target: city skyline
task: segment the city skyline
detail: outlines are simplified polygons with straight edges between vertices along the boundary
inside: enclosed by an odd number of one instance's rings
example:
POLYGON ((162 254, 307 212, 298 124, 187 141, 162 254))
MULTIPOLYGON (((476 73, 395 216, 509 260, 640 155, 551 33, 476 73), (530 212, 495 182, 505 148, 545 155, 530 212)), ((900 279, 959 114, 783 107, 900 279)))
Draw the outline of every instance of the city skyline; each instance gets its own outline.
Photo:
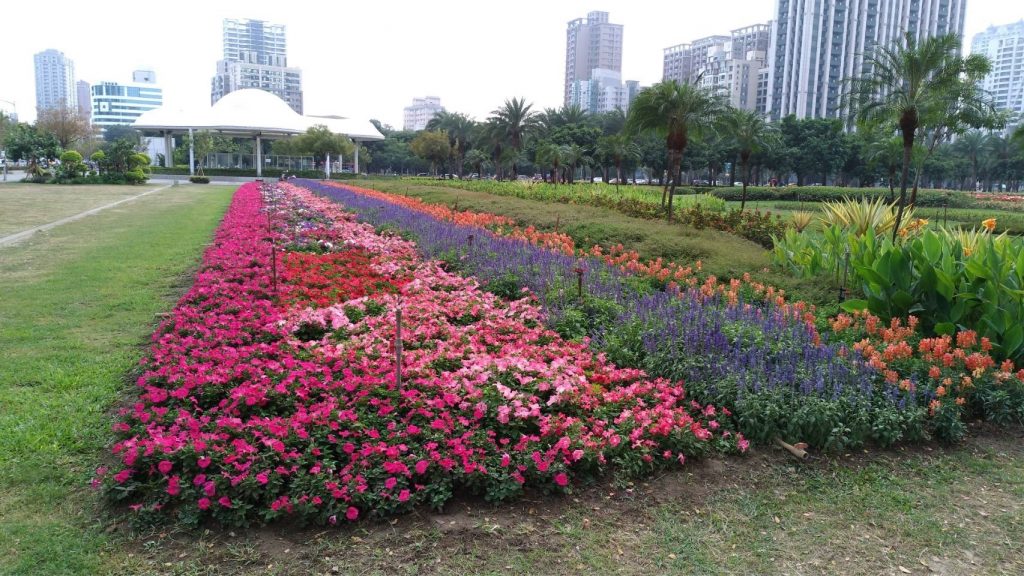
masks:
MULTIPOLYGON (((32 55, 53 47, 76 62, 76 78, 92 82, 120 75, 123 69, 152 68, 161 72, 167 105, 177 107, 209 106, 209 66, 222 56, 222 19, 249 18, 279 22, 289 27, 288 60, 302 66, 306 111, 315 114, 334 114, 377 119, 396 128, 402 125, 402 110, 412 98, 426 93, 443 96, 448 110, 467 113, 481 121, 507 98, 524 97, 538 109, 562 106, 564 94, 566 23, 592 11, 606 11, 625 28, 622 70, 645 86, 661 80, 664 47, 773 19, 775 1, 723 0, 707 6, 665 6, 652 2, 566 2, 555 5, 527 0, 510 12, 497 7, 453 5, 451 11, 384 0, 369 6, 346 7, 343 17, 310 2, 294 2, 287 9, 274 2, 226 2, 209 5, 183 1, 179 8, 160 15, 160 26, 139 26, 136 11, 116 9, 127 2, 112 2, 109 11, 76 11, 73 18, 56 17, 40 28, 12 28, 0 38, 0 47, 7 65, 0 88, 0 100, 15 100, 21 120, 35 120, 32 55), (85 32, 109 25, 117 34, 98 35, 85 32), (119 11, 131 15, 121 23, 119 11)), ((969 0, 966 14, 965 47, 976 32, 1024 18, 1024 6, 1008 8, 996 0, 969 0)), ((13 20, 32 19, 30 7, 18 5, 4 10, 13 20)))

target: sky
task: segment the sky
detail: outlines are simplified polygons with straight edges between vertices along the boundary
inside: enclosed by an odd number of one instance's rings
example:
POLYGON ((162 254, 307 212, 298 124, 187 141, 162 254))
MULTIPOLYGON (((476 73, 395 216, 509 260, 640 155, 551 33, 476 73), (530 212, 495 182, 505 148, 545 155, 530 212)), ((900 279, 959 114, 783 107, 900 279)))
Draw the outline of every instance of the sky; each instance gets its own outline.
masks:
MULTIPOLYGON (((439 96, 446 109, 483 119, 508 98, 523 97, 537 109, 562 106, 567 22, 595 10, 610 12, 610 22, 624 25, 622 76, 648 85, 661 80, 663 48, 772 19, 776 0, 599 0, 435 1, 359 0, 355 2, 318 2, 303 0, 179 0, 171 2, 81 1, 49 0, 44 11, 32 2, 5 2, 0 17, 0 109, 16 110, 22 122, 35 120, 34 54, 53 47, 75 62, 76 79, 94 83, 105 81, 128 82, 134 69, 153 69, 164 92, 165 105, 188 108, 208 106, 215 62, 222 57, 222 19, 251 17, 287 26, 288 62, 303 71, 305 113, 380 120, 400 129, 403 109, 414 97, 439 96)), ((1006 24, 1024 18, 1024 2, 1009 0, 968 0, 964 35, 967 46, 974 34, 993 24, 1006 24)))

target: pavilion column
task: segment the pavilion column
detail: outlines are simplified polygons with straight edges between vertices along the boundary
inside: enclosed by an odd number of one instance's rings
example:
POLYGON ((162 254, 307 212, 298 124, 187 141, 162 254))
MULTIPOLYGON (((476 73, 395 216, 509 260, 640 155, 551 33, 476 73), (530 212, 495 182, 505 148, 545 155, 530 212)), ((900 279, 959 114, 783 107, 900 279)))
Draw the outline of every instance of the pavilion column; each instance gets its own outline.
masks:
POLYGON ((326 154, 325 171, 326 179, 330 180, 331 170, 331 157, 329 153, 326 154))
POLYGON ((195 166, 194 143, 194 138, 193 129, 189 127, 189 172, 190 176, 195 176, 195 166))
POLYGON ((262 147, 261 135, 257 133, 255 140, 255 149, 256 171, 257 178, 262 178, 262 154, 261 145, 262 147))
POLYGON ((165 130, 164 135, 165 155, 164 168, 173 168, 173 141, 171 133, 165 130))
POLYGON ((353 174, 359 174, 359 154, 360 140, 355 140, 354 164, 353 169, 353 174))

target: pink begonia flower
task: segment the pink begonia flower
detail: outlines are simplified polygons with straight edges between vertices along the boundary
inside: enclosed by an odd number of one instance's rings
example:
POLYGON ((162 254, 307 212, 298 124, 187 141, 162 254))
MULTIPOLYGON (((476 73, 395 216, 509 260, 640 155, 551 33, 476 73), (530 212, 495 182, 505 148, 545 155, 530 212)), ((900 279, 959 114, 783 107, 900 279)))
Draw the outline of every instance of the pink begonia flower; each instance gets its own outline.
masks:
POLYGON ((198 500, 198 506, 200 510, 206 510, 210 507, 211 503, 211 499, 203 497, 198 500))
POLYGON ((405 502, 409 500, 410 496, 410 491, 408 489, 404 489, 399 492, 398 500, 401 502, 405 502))
POLYGON ((346 514, 346 518, 351 521, 356 520, 359 516, 359 510, 355 507, 350 506, 347 510, 346 514))
POLYGON ((162 475, 167 475, 173 468, 173 463, 168 460, 161 460, 158 465, 158 469, 162 475))
POLYGON ((232 506, 232 502, 230 498, 227 496, 222 496, 218 501, 218 502, 222 507, 229 508, 232 506))
POLYGON ((565 487, 564 486, 568 485, 569 481, 568 477, 565 473, 561 473, 556 474, 554 478, 555 483, 559 486, 565 487))

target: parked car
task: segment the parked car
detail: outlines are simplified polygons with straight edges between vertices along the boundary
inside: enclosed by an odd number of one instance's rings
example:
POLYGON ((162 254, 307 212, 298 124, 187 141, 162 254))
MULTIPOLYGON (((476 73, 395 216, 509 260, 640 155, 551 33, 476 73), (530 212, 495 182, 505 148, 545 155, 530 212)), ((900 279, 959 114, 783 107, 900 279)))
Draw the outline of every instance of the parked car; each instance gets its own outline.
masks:
POLYGON ((650 182, 645 178, 638 178, 633 181, 637 185, 646 185, 650 182))
POLYGON ((603 178, 598 176, 599 177, 593 177, 592 180, 593 183, 603 183, 603 178))

